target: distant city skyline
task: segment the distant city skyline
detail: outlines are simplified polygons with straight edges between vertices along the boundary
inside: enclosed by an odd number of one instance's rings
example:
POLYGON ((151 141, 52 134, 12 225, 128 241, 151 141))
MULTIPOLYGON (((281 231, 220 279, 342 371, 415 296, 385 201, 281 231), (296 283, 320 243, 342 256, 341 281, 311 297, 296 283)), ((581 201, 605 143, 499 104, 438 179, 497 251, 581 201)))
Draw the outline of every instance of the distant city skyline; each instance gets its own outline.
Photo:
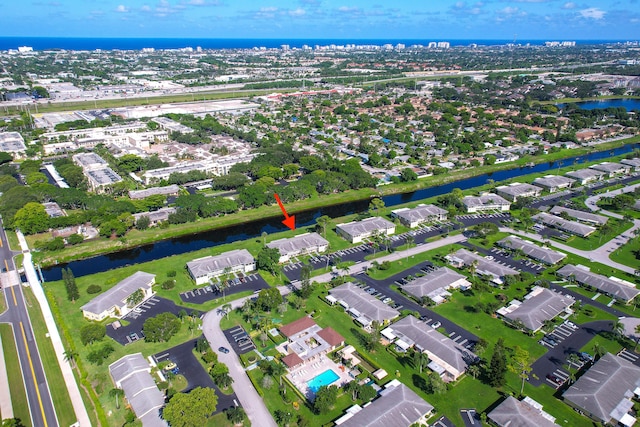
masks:
POLYGON ((580 1, 552 0, 492 0, 478 1, 424 0, 419 2, 407 0, 384 1, 356 0, 273 0, 269 1, 231 0, 107 0, 96 2, 81 0, 43 0, 22 2, 0 0, 0 36, 43 37, 128 37, 215 38, 273 38, 414 39, 446 40, 450 39, 553 40, 637 40, 640 36, 640 3, 636 0, 625 1, 595 0, 580 1))

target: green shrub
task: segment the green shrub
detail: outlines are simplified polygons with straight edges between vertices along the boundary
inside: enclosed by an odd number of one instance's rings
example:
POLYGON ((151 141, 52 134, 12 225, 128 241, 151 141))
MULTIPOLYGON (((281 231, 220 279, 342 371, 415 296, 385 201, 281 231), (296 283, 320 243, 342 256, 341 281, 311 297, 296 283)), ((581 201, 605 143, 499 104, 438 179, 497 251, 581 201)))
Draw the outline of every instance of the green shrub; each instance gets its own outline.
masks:
POLYGON ((175 277, 177 273, 175 270, 171 270, 167 272, 167 277, 175 277))
POLYGON ((96 284, 92 284, 87 287, 87 293, 90 294, 96 294, 101 292, 102 290, 101 286, 100 286, 96 284))
POLYGON ((173 289, 175 286, 175 281, 173 280, 168 280, 166 281, 165 281, 161 284, 161 288, 167 290, 173 289))

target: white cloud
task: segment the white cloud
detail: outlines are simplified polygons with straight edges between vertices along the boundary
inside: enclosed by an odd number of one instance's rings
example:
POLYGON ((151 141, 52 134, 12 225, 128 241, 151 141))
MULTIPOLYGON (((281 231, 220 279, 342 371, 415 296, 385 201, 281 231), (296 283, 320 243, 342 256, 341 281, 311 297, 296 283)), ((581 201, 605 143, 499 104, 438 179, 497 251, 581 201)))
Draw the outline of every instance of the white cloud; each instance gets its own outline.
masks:
POLYGON ((568 2, 563 5, 563 9, 574 9, 577 5, 573 2, 568 2))
POLYGON ((342 6, 337 9, 341 12, 349 13, 353 12, 357 12, 359 9, 358 7, 342 6))
POLYGON ((129 8, 124 5, 118 5, 116 8, 116 12, 121 13, 127 13, 129 12, 129 8))
POLYGON ((146 5, 143 5, 141 8, 142 11, 145 12, 150 12, 152 10, 150 6, 146 5))
POLYGON ((511 15, 516 13, 520 10, 518 9, 520 8, 507 6, 508 7, 503 8, 500 12, 506 15, 511 15))
POLYGON ((259 9, 261 10, 259 11, 264 12, 274 12, 278 10, 278 8, 276 7, 263 7, 259 9))
POLYGON ((305 10, 301 8, 298 8, 294 10, 291 10, 288 12, 290 16, 302 16, 306 14, 306 12, 305 10))
POLYGON ((606 12, 598 8, 592 7, 590 8, 584 9, 579 11, 580 16, 586 19, 591 19, 598 20, 603 19, 606 13, 606 12))

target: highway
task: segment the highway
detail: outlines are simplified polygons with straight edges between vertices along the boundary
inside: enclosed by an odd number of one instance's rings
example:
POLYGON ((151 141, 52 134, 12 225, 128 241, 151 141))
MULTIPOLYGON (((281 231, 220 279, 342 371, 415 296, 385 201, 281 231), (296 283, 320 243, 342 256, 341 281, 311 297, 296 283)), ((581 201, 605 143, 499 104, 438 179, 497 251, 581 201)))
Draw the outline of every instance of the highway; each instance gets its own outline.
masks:
POLYGON ((41 360, 35 340, 25 301, 19 276, 14 265, 13 257, 20 252, 11 251, 3 225, 0 219, 0 255, 2 287, 8 309, 0 317, 0 322, 11 324, 13 329, 31 416, 32 425, 39 427, 54 427, 59 425, 41 360))

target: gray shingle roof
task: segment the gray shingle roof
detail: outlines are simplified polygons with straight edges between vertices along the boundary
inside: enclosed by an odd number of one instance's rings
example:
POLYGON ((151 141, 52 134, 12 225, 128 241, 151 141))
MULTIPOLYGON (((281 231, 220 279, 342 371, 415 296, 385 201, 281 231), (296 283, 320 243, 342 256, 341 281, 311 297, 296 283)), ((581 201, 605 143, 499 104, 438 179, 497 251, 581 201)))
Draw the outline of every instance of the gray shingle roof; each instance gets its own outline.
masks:
POLYGON ((411 209, 402 209, 394 210, 393 213, 402 220, 406 223, 422 222, 429 221, 435 216, 438 217, 442 215, 447 215, 447 211, 441 208, 431 204, 429 205, 421 205, 411 209))
POLYGON ((596 231, 594 227, 582 224, 575 221, 566 220, 558 216, 542 212, 533 216, 532 219, 536 221, 555 228, 584 237, 596 231))
POLYGON ((228 267, 231 268, 241 265, 246 265, 254 262, 253 256, 245 249, 241 249, 223 253, 219 255, 200 258, 186 263, 188 269, 190 270, 193 277, 201 277, 205 276, 211 272, 221 271, 228 267))
POLYGON ((607 173, 614 173, 629 169, 629 166, 618 163, 612 162, 604 162, 589 167, 592 169, 597 170, 607 173))
POLYGON ((635 286, 629 286, 601 275, 593 273, 583 268, 568 264, 557 271, 557 274, 566 278, 573 276, 577 282, 586 285, 591 286, 603 292, 616 297, 621 300, 626 302, 630 301, 637 296, 640 292, 635 286))
POLYGON ((601 215, 595 214, 588 212, 572 209, 560 206, 554 206, 550 211, 550 213, 555 214, 560 214, 565 211, 569 216, 577 219, 581 221, 589 222, 601 225, 607 224, 608 217, 601 215))
POLYGON ((528 196, 541 193, 541 188, 530 184, 524 183, 514 183, 508 185, 500 186, 496 187, 496 192, 504 194, 516 198, 522 196, 528 196))
POLYGON ((306 252, 310 250, 312 251, 319 247, 326 246, 330 243, 316 232, 312 233, 307 233, 292 237, 293 238, 285 238, 273 241, 265 245, 270 248, 277 248, 282 256, 293 253, 306 252))
POLYGON ((380 397, 375 400, 341 425, 343 427, 408 427, 419 420, 424 415, 431 412, 434 408, 432 405, 425 401, 409 388, 400 382, 396 387, 389 387, 382 392, 380 397))
POLYGON ((572 185, 576 180, 562 176, 557 176, 551 175, 543 177, 536 178, 533 182, 533 184, 546 188, 552 188, 572 185))
POLYGON ((476 355, 451 339, 425 323, 410 315, 394 323, 390 326, 395 336, 403 336, 409 338, 420 350, 432 353, 437 357, 451 366, 461 373, 465 371, 468 365, 477 359, 476 355))
POLYGON ((381 323, 399 316, 399 311, 390 307, 366 292, 361 288, 350 282, 344 284, 330 290, 329 293, 339 301, 344 301, 351 308, 353 308, 370 319, 381 323))
POLYGON ((97 296, 81 307, 82 310, 93 313, 98 314, 110 309, 115 306, 121 306, 126 303, 126 299, 136 291, 141 288, 146 289, 150 288, 154 282, 155 275, 139 271, 124 279, 108 290, 97 296))
POLYGON ((518 400, 512 396, 509 396, 487 415, 498 427, 551 427, 559 425, 541 415, 541 411, 526 403, 518 400))
POLYGON ((584 169, 573 171, 566 173, 566 176, 577 179, 582 180, 593 178, 599 179, 605 174, 601 171, 588 168, 584 169))
POLYGON ((533 243, 515 236, 509 236, 496 243, 500 246, 512 249, 520 250, 527 256, 531 258, 545 263, 550 265, 555 264, 566 258, 566 254, 561 253, 550 249, 541 247, 533 243))
POLYGON ((603 356, 574 384, 563 394, 563 398, 571 402, 575 406, 605 422, 612 420, 612 413, 622 401, 633 395, 633 391, 640 385, 640 367, 636 366, 623 358, 608 353, 603 356))
POLYGON ((487 195, 473 196, 465 196, 462 200, 463 204, 468 207, 476 207, 490 205, 490 206, 497 205, 511 205, 511 203, 502 197, 496 194, 485 194, 487 195))
POLYGON ((415 279, 403 286, 403 289, 407 292, 419 298, 427 296, 440 289, 445 290, 451 287, 452 284, 462 279, 466 279, 466 276, 460 274, 446 267, 441 267, 430 272, 424 276, 415 279))
POLYGON ((545 288, 539 288, 542 290, 534 290, 535 294, 530 294, 529 298, 525 299, 516 309, 504 315, 509 319, 513 321, 518 320, 522 321, 525 326, 532 331, 536 331, 542 327, 544 321, 552 319, 565 310, 575 302, 574 297, 562 295, 545 288))
POLYGON ((497 277, 502 277, 520 274, 517 270, 502 265, 497 263, 465 249, 460 249, 453 254, 449 256, 452 259, 460 259, 466 266, 470 265, 475 261, 477 261, 477 266, 476 271, 480 274, 490 274, 497 277))
POLYGON ((370 234, 376 231, 380 231, 396 227, 393 223, 381 217, 370 217, 372 218, 367 218, 361 221, 355 221, 338 225, 337 227, 353 237, 370 234))

